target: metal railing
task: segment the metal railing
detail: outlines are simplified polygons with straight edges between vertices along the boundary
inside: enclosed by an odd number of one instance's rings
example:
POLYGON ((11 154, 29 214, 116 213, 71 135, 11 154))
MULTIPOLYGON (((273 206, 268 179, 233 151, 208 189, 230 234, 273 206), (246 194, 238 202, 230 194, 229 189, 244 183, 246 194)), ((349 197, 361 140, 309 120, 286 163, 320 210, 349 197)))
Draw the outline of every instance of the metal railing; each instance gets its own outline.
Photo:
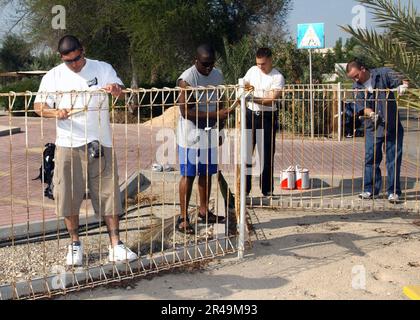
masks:
MULTIPOLYGON (((74 92, 38 93, 42 104, 51 98, 60 108, 60 103, 67 103, 71 120, 49 119, 35 116, 32 106, 37 93, 33 92, 1 94, 1 103, 6 103, 8 115, 0 118, 1 125, 8 127, 9 135, 1 137, 2 158, 0 167, 2 186, 0 193, 0 229, 1 299, 29 297, 36 298, 60 294, 83 288, 139 276, 189 264, 198 263, 231 253, 236 252, 236 216, 234 212, 232 194, 228 184, 235 179, 227 174, 225 179, 219 169, 216 175, 206 177, 214 182, 212 189, 207 191, 208 207, 216 215, 227 219, 224 224, 210 223, 197 217, 201 201, 197 187, 193 187, 188 213, 194 233, 190 235, 177 230, 177 218, 180 214, 179 180, 176 131, 179 115, 178 104, 181 88, 126 90, 123 99, 110 98, 103 92, 74 92), (82 189, 72 184, 68 191, 73 200, 81 191, 86 195, 81 206, 79 234, 84 247, 84 260, 81 266, 65 267, 65 257, 70 240, 62 217, 57 215, 60 199, 65 196, 54 191, 55 201, 44 196, 45 186, 45 177, 41 175, 42 182, 32 180, 43 170, 43 150, 46 143, 55 142, 57 133, 62 135, 67 124, 71 145, 79 143, 81 134, 84 138, 80 160, 88 164, 81 169, 77 165, 76 160, 70 159, 71 176, 92 175, 87 144, 91 139, 88 125, 81 129, 76 126, 91 121, 101 129, 106 130, 108 113, 111 121, 113 152, 116 156, 111 168, 118 171, 123 211, 119 218, 120 239, 138 255, 140 259, 127 263, 108 263, 108 234, 103 218, 97 215, 89 200, 91 193, 89 182, 85 179, 82 189), (20 134, 12 134, 15 127, 22 129, 20 134), (97 116, 102 121, 95 122, 97 116)), ((185 90, 192 99, 200 99, 204 94, 220 103, 231 104, 236 100, 236 86, 224 86, 216 88, 185 90)), ((98 168, 100 195, 105 182, 100 173, 103 169, 100 164, 98 168)), ((229 131, 233 122, 228 118, 224 127, 229 131)), ((99 201, 99 210, 107 205, 99 201)), ((212 131, 219 132, 216 124, 212 131)))
MULTIPOLYGON (((404 99, 394 90, 355 91, 338 86, 314 88, 314 107, 315 138, 311 138, 309 110, 310 96, 307 89, 293 86, 286 87, 277 101, 272 104, 278 107, 270 126, 277 128, 274 153, 268 167, 273 169, 274 182, 272 187, 274 194, 267 197, 262 194, 259 189, 260 172, 253 174, 252 191, 247 201, 250 206, 294 209, 347 210, 353 211, 380 210, 405 210, 418 212, 419 208, 418 188, 419 168, 419 146, 417 142, 420 137, 419 98, 418 90, 414 90, 404 99), (359 199, 359 195, 364 191, 370 191, 373 199, 359 199), (388 201, 388 193, 397 193, 401 198, 397 201, 388 201), (288 185, 288 181, 302 176, 302 168, 306 187, 301 186, 302 181, 293 181, 288 185), (371 174, 371 178, 366 177, 366 165, 376 168, 371 174), (362 110, 371 107, 376 113, 371 117, 362 110), (376 181, 378 190, 372 190, 370 180, 376 181), (365 152, 367 147, 373 149, 370 159, 365 152), (397 165, 393 166, 394 162, 401 162, 401 173, 397 165), (397 157, 398 151, 402 146, 401 155, 397 157)), ((254 111, 252 117, 259 117, 254 111)))
MULTIPOLYGON (((377 91, 374 99, 360 99, 355 91, 342 89, 339 85, 313 86, 314 116, 310 116, 310 95, 307 86, 286 86, 270 106, 278 110, 270 113, 246 111, 258 97, 251 91, 247 92, 242 85, 199 88, 175 88, 126 90, 122 99, 110 98, 103 91, 39 93, 40 101, 46 103, 49 98, 59 106, 66 101, 73 121, 67 121, 68 127, 59 127, 60 120, 38 117, 33 110, 33 102, 37 94, 32 92, 0 94, 0 103, 9 113, 0 118, 0 125, 7 128, 8 135, 0 137, 1 156, 0 169, 0 251, 0 299, 40 298, 140 276, 204 261, 235 252, 243 256, 246 232, 245 207, 265 207, 298 210, 331 210, 339 212, 377 210, 403 210, 419 212, 419 182, 420 152, 419 147, 420 121, 418 108, 400 103, 398 96, 391 96, 392 91, 377 91), (106 128, 110 116, 112 150, 116 156, 111 168, 118 172, 123 211, 119 218, 120 239, 140 257, 135 261, 123 263, 108 263, 108 233, 103 218, 94 214, 88 182, 84 181, 82 191, 71 186, 71 193, 81 192, 86 196, 81 205, 79 233, 85 250, 83 266, 65 268, 65 258, 69 236, 62 217, 58 216, 57 201, 44 197, 46 181, 33 180, 43 169, 43 152, 45 143, 56 141, 57 127, 66 128, 72 138, 76 131, 83 132, 84 152, 81 157, 87 164, 78 174, 89 176, 88 144, 91 140, 88 127, 76 128, 81 123, 94 119, 101 130, 106 128), (379 194, 370 199, 358 199, 358 194, 364 191, 366 137, 369 133, 376 139, 381 130, 389 128, 388 105, 398 101, 398 117, 393 120, 402 124, 404 132, 401 172, 401 201, 390 203, 387 198, 387 181, 384 177, 379 194), (195 183, 185 213, 181 210, 189 195, 180 196, 180 163, 185 164, 203 162, 205 186, 212 182, 212 188, 200 192, 195 183), (258 155, 259 145, 264 145, 264 136, 276 144, 268 153, 268 167, 274 180, 268 187, 274 193, 263 195, 259 186, 264 160, 258 155), (363 115, 357 107, 384 105, 381 122, 373 131, 369 127, 372 117, 363 115), (184 160, 179 155, 180 148, 197 150, 217 150, 213 156, 218 167, 214 175, 210 175, 211 163, 197 151, 190 159, 184 151, 184 160), (177 218, 186 214, 190 217, 193 234, 185 234, 177 229, 177 218), (226 222, 214 224, 197 216, 204 207, 226 222), (300 171, 301 182, 289 181, 293 175, 286 168, 297 166, 300 171), (247 196, 247 174, 253 187, 247 196), (230 107, 230 112, 224 117, 220 111, 230 107), (311 139, 311 120, 314 124, 314 137, 311 139), (255 154, 249 149, 255 139, 255 154)), ((387 176, 385 155, 381 165, 383 177, 387 176)), ((98 171, 100 191, 102 185, 100 164, 98 171)), ((386 149, 389 143, 385 135, 382 147, 386 149)), ((375 150, 373 166, 379 161, 375 150)), ((418 104, 418 94, 411 97, 418 104)), ((71 172, 77 171, 73 162, 71 172)))

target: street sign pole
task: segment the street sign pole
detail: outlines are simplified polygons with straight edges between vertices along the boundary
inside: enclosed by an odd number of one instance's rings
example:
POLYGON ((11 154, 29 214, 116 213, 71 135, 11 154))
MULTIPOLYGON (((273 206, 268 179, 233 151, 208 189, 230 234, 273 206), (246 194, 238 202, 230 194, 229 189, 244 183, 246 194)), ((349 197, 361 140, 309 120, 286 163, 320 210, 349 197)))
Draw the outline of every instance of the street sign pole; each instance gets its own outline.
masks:
POLYGON ((314 139, 314 113, 313 94, 313 87, 312 68, 312 51, 313 50, 309 49, 309 59, 310 77, 310 110, 311 128, 311 138, 314 139))
POLYGON ((313 92, 314 94, 312 71, 312 49, 318 49, 325 48, 325 28, 324 23, 312 23, 308 24, 298 24, 297 41, 297 45, 298 49, 309 49, 309 63, 310 79, 309 83, 310 103, 310 114, 311 138, 314 139, 314 134, 315 130, 314 125, 314 101, 313 92))

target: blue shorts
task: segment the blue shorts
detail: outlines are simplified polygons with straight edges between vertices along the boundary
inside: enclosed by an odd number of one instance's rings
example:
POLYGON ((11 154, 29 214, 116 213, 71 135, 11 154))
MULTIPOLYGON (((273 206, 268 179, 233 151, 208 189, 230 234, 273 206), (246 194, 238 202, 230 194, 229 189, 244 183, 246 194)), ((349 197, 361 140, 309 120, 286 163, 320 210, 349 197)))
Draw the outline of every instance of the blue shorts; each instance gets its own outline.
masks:
POLYGON ((180 167, 181 176, 193 177, 198 176, 208 176, 216 174, 218 169, 217 162, 217 148, 209 149, 201 149, 185 148, 178 146, 178 150, 180 167))

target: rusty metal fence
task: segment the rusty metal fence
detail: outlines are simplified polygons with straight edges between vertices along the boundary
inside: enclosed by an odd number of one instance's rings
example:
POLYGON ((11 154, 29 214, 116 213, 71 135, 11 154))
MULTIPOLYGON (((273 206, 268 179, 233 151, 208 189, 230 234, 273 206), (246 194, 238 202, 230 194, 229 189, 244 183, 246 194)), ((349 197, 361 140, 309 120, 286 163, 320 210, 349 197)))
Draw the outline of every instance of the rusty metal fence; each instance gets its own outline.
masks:
MULTIPOLYGON (((314 119, 314 138, 311 138, 310 103, 310 86, 290 86, 283 90, 280 98, 274 102, 277 107, 277 112, 273 113, 273 126, 277 129, 274 152, 270 165, 274 177, 272 189, 274 193, 267 196, 262 195, 259 185, 262 176, 261 172, 252 173, 252 188, 246 203, 252 207, 265 207, 304 210, 364 211, 381 210, 389 211, 396 210, 419 211, 419 189, 420 147, 418 143, 420 137, 419 90, 412 90, 405 95, 399 95, 397 90, 356 91, 349 89, 344 89, 339 85, 313 87, 314 119), (388 198, 391 193, 398 194, 398 199, 394 201, 388 198), (370 115, 365 113, 365 109, 376 111, 370 115), (371 174, 365 167, 372 167, 371 174), (369 191, 371 195, 361 195, 369 191)), ((251 116, 256 117, 255 111, 251 116)))
MULTIPOLYGON (((236 218, 233 206, 233 193, 228 186, 235 181, 230 175, 222 176, 221 172, 206 178, 213 182, 211 190, 207 190, 207 209, 225 223, 211 223, 205 219, 197 219, 201 200, 197 187, 193 186, 188 208, 193 234, 186 234, 177 228, 177 219, 181 211, 179 189, 180 178, 176 131, 180 113, 178 105, 181 88, 126 90, 123 99, 109 98, 105 92, 72 92, 38 93, 42 104, 52 97, 55 102, 66 101, 70 119, 62 120, 40 117, 33 112, 33 102, 37 94, 30 92, 1 94, 1 103, 9 113, 0 118, 0 123, 9 134, 0 138, 2 160, 0 166, 2 188, 0 192, 0 299, 38 298, 51 296, 115 281, 119 281, 194 263, 198 264, 213 258, 236 252, 236 218), (108 233, 102 216, 96 214, 91 202, 90 184, 86 178, 82 187, 71 184, 67 196, 74 198, 76 193, 84 192, 85 198, 81 206, 79 232, 84 248, 82 265, 66 266, 67 245, 71 242, 63 218, 58 215, 59 201, 65 196, 54 191, 55 200, 48 198, 44 174, 37 180, 32 180, 44 171, 43 151, 45 145, 56 141, 56 135, 63 132, 60 122, 68 126, 69 140, 77 136, 80 124, 89 123, 82 128, 85 152, 79 157, 88 164, 81 170, 75 160, 71 160, 71 175, 96 175, 91 172, 87 143, 91 141, 89 117, 102 117, 102 121, 94 122, 100 129, 107 130, 108 121, 112 132, 112 151, 116 155, 112 169, 118 172, 123 212, 119 218, 119 232, 121 241, 140 257, 132 262, 112 263, 108 261, 108 233)), ((233 104, 236 100, 236 86, 224 86, 215 88, 185 90, 189 101, 214 100, 219 104, 233 104)), ((105 165, 99 162, 98 173, 100 194, 107 181, 101 179, 105 165)), ((230 132, 235 123, 229 117, 224 125, 225 131, 230 132)), ((233 155, 234 145, 227 145, 227 154, 233 155)), ((211 130, 219 135, 218 121, 211 130)), ((105 200, 98 207, 107 206, 105 200)))
MULTIPOLYGON (((89 135, 88 118, 98 119, 97 125, 105 131, 109 122, 112 143, 113 161, 112 170, 116 170, 123 212, 119 217, 119 232, 121 240, 139 256, 135 261, 117 263, 108 261, 108 232, 103 217, 95 214, 87 179, 81 191, 71 186, 70 193, 82 192, 84 196, 80 211, 79 235, 84 246, 83 265, 66 267, 65 258, 70 240, 63 218, 58 215, 58 200, 47 198, 43 154, 45 144, 56 141, 60 120, 40 117, 32 110, 37 93, 30 92, 0 94, 0 105, 8 111, 0 120, 0 124, 8 134, 0 137, 1 158, 0 171, 0 299, 41 298, 137 277, 207 260, 237 252, 242 256, 247 238, 245 219, 245 208, 269 207, 274 209, 351 211, 396 210, 419 211, 420 123, 417 92, 413 90, 407 101, 401 101, 399 96, 391 91, 375 92, 374 97, 361 99, 358 93, 338 85, 300 86, 287 86, 272 104, 275 111, 268 114, 246 111, 256 98, 253 91, 245 91, 242 85, 199 88, 176 88, 125 90, 123 99, 109 98, 104 91, 38 93, 41 100, 67 101, 70 117, 67 121, 70 140, 78 125, 83 124, 84 150, 81 157, 88 164, 77 174, 89 176, 88 143, 93 140, 89 135), (401 172, 401 192, 399 201, 389 202, 387 196, 387 160, 385 154, 381 165, 383 180, 379 192, 370 199, 359 199, 358 195, 364 191, 366 136, 374 136, 374 165, 379 162, 378 149, 387 150, 387 134, 380 148, 375 148, 378 130, 388 130, 388 106, 397 102, 395 124, 401 122, 404 132, 401 172), (265 116, 271 124, 269 134, 274 145, 269 152, 269 193, 261 194, 260 178, 264 168, 258 145, 264 145, 264 121, 257 131, 255 127, 265 116), (183 159, 189 162, 203 161, 205 173, 199 189, 195 180, 190 194, 183 189, 180 165, 183 159), (374 107, 383 102, 385 112, 380 119, 364 114, 359 108, 374 107), (178 218, 189 216, 191 228, 190 233, 178 225, 178 218), (195 152, 191 159, 181 148, 207 151, 205 157, 195 152), (203 211, 211 211, 217 218, 210 222, 209 215, 199 218, 203 211), (182 108, 196 110, 192 117, 185 116, 182 108), (209 171, 213 162, 219 165, 213 176, 209 171), (311 95, 315 112, 311 119, 310 110, 311 95), (379 121, 372 130, 371 121, 379 121), (255 141, 255 153, 250 148, 255 141), (33 180, 41 173, 41 180, 33 180), (311 137, 311 120, 314 129, 311 137)), ((98 166, 99 188, 101 194, 101 165, 98 166)), ((77 169, 72 163, 70 173, 77 169)), ((401 143, 396 129, 396 141, 401 143)))

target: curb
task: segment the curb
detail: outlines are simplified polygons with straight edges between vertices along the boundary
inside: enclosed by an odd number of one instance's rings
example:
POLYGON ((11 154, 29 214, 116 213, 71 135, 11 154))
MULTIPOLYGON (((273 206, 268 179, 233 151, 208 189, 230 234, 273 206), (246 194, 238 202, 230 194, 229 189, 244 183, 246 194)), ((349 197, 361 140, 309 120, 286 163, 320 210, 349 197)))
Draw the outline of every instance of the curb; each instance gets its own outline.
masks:
POLYGON ((47 277, 32 279, 27 282, 19 282, 14 285, 6 285, 0 286, 0 300, 5 300, 26 298, 31 299, 38 295, 51 293, 55 295, 80 290, 82 286, 88 286, 92 287, 102 284, 136 278, 151 273, 156 273, 160 271, 182 266, 187 264, 214 258, 220 256, 236 252, 236 243, 235 238, 225 238, 213 240, 185 248, 179 248, 176 250, 168 252, 162 252, 152 256, 148 256, 128 263, 109 263, 101 266, 84 269, 80 272, 66 272, 65 267, 58 266, 56 275, 51 274, 47 277), (137 274, 134 274, 133 270, 137 270, 137 274), (95 285, 92 281, 98 281, 95 285), (114 277, 112 280, 107 277, 114 277))
MULTIPOLYGON (((66 231, 67 230, 64 223, 64 218, 61 217, 57 219, 52 219, 45 221, 34 221, 29 223, 30 230, 28 233, 28 223, 17 224, 13 226, 14 237, 18 238, 27 237, 35 237, 41 235, 45 232, 46 233, 66 231)), ((137 193, 138 189, 141 192, 147 189, 150 185, 149 179, 141 173, 133 173, 126 182, 123 182, 120 186, 120 191, 123 209, 125 206, 125 196, 131 197, 137 193)), ((80 215, 80 225, 83 226, 87 224, 96 223, 100 221, 94 213, 92 208, 87 215, 80 215)), ((11 226, 0 226, 0 239, 4 240, 11 239, 11 226)))

